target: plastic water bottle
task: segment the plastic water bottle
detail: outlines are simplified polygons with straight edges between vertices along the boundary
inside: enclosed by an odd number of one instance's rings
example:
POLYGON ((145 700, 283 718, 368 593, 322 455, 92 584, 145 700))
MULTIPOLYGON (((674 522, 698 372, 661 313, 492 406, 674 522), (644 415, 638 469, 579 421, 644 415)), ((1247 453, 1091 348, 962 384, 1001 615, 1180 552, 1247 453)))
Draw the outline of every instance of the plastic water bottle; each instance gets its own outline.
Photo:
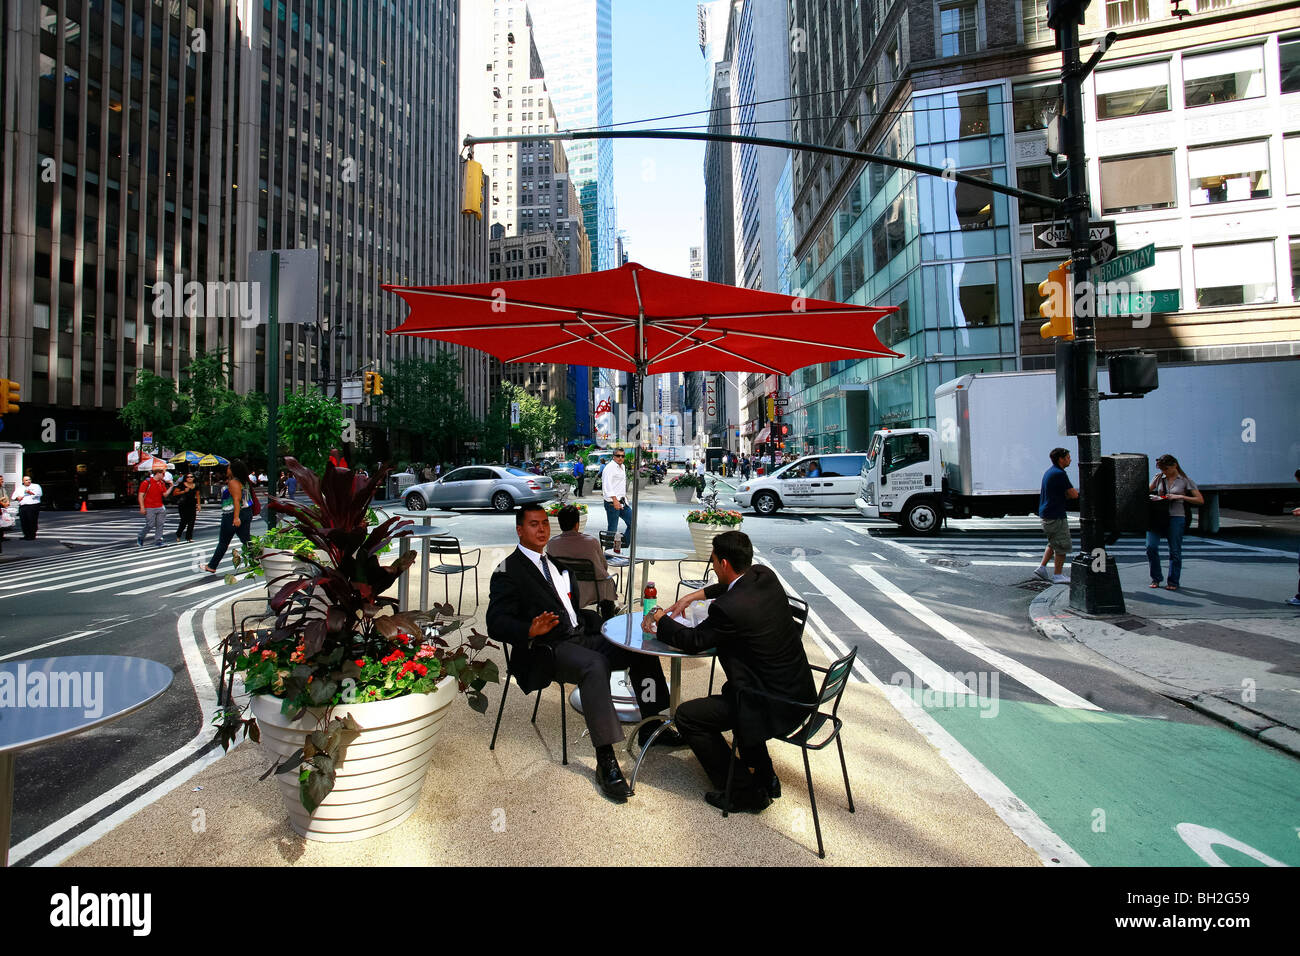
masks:
POLYGON ((615 554, 621 554, 621 547, 622 539, 621 532, 616 532, 614 540, 614 550, 615 554))
POLYGON ((652 612, 657 605, 657 591, 653 581, 648 581, 644 589, 643 596, 643 614, 648 614, 652 612))

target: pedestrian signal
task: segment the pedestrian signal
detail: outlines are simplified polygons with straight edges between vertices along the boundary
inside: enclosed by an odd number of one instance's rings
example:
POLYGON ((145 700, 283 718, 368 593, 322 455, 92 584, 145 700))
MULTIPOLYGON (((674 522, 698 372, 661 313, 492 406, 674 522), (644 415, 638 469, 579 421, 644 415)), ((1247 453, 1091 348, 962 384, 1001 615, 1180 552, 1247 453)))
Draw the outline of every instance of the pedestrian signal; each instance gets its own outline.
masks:
POLYGON ((1038 285, 1039 295, 1044 298, 1039 307, 1040 315, 1048 320, 1040 326, 1040 335, 1044 338, 1060 338, 1067 341, 1075 339, 1072 309, 1071 268, 1073 264, 1072 260, 1062 263, 1049 273, 1047 278, 1038 285))

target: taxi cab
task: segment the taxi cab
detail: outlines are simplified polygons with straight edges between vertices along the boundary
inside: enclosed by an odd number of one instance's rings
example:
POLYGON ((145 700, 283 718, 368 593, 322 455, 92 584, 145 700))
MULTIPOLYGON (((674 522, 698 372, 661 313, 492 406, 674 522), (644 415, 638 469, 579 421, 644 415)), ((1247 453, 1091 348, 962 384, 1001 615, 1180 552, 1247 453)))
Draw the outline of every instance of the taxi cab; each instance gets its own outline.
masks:
POLYGON ((735 494, 736 503, 741 509, 751 508, 756 514, 765 516, 774 514, 783 507, 854 509, 858 491, 860 476, 866 457, 864 453, 836 453, 802 457, 766 476, 741 483, 735 494))

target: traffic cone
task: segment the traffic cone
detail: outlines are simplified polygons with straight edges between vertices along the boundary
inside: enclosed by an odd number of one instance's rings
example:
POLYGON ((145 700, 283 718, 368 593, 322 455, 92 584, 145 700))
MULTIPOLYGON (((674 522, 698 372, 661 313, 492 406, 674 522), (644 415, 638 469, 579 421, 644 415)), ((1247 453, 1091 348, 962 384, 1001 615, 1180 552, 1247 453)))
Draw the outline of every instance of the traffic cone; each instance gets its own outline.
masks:
POLYGON ((82 512, 88 512, 87 501, 83 500, 80 510, 82 512))

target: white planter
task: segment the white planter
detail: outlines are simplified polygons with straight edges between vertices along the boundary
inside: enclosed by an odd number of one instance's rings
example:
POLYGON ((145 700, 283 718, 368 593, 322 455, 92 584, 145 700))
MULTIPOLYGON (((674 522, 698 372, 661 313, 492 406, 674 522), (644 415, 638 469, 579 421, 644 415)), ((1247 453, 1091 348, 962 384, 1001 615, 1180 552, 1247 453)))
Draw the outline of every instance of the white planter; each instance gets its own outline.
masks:
POLYGON ((727 531, 741 531, 744 521, 733 526, 716 524, 708 524, 696 522, 687 522, 687 526, 690 532, 696 555, 701 558, 707 559, 712 552, 712 541, 717 535, 727 531))
MULTIPOLYGON (((297 772, 275 775, 292 829, 306 838, 322 842, 345 842, 364 839, 396 827, 411 815, 417 805, 430 760, 434 741, 446 711, 457 695, 455 679, 444 677, 433 692, 362 704, 339 704, 335 709, 335 716, 351 714, 363 730, 344 750, 336 768, 336 786, 310 815, 301 803, 297 772)), ((290 722, 280 713, 281 700, 267 695, 255 695, 250 707, 261 728, 261 744, 282 760, 303 747, 305 735, 319 727, 326 711, 322 709, 307 710, 298 721, 290 722)))
MULTIPOLYGON (((549 517, 551 530, 551 537, 558 537, 562 532, 557 517, 553 515, 549 517)), ((578 531, 585 531, 588 517, 588 513, 580 512, 578 531)))
POLYGON ((689 504, 694 501, 696 494, 696 489, 690 485, 683 487, 674 487, 673 490, 677 504, 689 504))

